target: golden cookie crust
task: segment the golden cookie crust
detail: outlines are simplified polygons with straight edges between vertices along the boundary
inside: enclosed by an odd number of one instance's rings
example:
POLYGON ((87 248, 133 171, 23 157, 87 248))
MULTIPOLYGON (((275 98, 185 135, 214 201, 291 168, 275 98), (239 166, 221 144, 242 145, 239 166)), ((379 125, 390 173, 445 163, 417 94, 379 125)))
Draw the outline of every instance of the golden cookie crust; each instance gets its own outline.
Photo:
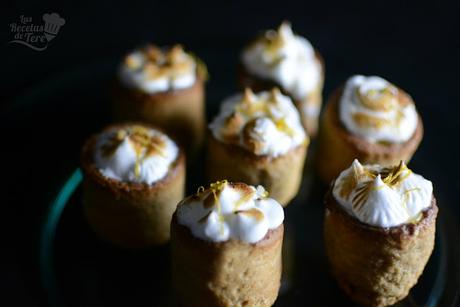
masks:
POLYGON ((422 212, 422 217, 420 221, 389 228, 374 227, 363 223, 348 214, 337 202, 329 190, 325 200, 324 236, 326 251, 333 274, 342 290, 355 302, 364 306, 386 306, 394 304, 407 296, 410 290, 418 281, 433 250, 438 209, 434 195, 432 199, 431 206, 422 212))
POLYGON ((208 242, 194 237, 187 227, 179 224, 174 214, 171 229, 172 266, 173 278, 173 285, 178 297, 179 302, 184 306, 197 307, 207 306, 212 307, 227 307, 272 306, 276 300, 280 285, 282 266, 282 259, 281 255, 284 229, 283 224, 275 229, 269 231, 264 238, 255 244, 251 244, 232 239, 225 242, 208 242))
MULTIPOLYGON (((181 148, 178 156, 171 166, 169 172, 165 177, 151 185, 140 183, 125 182, 106 177, 98 170, 94 163, 94 150, 98 134, 90 137, 83 147, 81 154, 81 165, 84 177, 83 184, 83 190, 84 214, 89 224, 98 236, 107 241, 119 246, 129 248, 139 248, 166 243, 170 237, 170 221, 179 201, 183 199, 185 191, 185 156, 181 148)), ((131 123, 110 125, 104 131, 131 126, 131 123)))
POLYGON ((298 192, 301 183, 304 165, 307 152, 307 144, 300 145, 286 153, 277 157, 271 157, 266 155, 258 156, 237 145, 224 143, 216 139, 210 131, 209 136, 207 158, 207 176, 210 182, 225 179, 235 182, 243 182, 252 185, 262 185, 270 193, 270 197, 274 198, 281 204, 285 206, 295 197, 298 192))

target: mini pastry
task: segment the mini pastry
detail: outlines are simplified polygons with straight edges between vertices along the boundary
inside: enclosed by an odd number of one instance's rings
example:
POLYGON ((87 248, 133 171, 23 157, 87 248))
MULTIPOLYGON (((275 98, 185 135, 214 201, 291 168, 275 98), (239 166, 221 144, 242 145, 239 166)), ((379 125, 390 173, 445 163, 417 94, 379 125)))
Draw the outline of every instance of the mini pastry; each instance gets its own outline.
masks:
POLYGON ((209 179, 213 181, 225 178, 231 181, 239 181, 254 185, 262 185, 268 189, 273 197, 283 205, 287 205, 290 200, 297 194, 301 180, 306 151, 309 140, 303 128, 297 111, 289 97, 283 95, 276 88, 269 92, 262 92, 255 94, 248 88, 243 94, 237 94, 227 99, 222 103, 220 113, 209 126, 211 132, 208 147, 207 171, 209 179))
POLYGON ((320 55, 305 38, 294 34, 288 22, 283 22, 277 31, 270 29, 243 50, 239 72, 239 83, 242 88, 250 87, 256 91, 268 90, 274 86, 280 87, 282 91, 293 99, 300 113, 302 121, 307 132, 312 137, 316 136, 318 121, 322 100, 322 92, 324 76, 324 65, 320 55))
POLYGON ((341 173, 334 183, 325 199, 326 209, 324 229, 325 245, 332 271, 340 286, 356 303, 366 306, 386 306, 394 304, 406 297, 421 275, 434 247, 436 220, 438 209, 433 193, 432 183, 408 169, 402 160, 397 166, 387 167, 376 165, 361 165, 356 159, 349 168, 341 173))
POLYGON ((179 201, 184 197, 185 163, 184 155, 176 144, 165 134, 151 127, 137 124, 122 124, 108 127, 99 134, 90 138, 83 147, 81 161, 84 177, 83 190, 84 194, 84 213, 89 224, 102 239, 123 247, 135 248, 161 244, 169 241, 171 217, 179 201))
POLYGON ((346 169, 355 158, 364 163, 388 166, 398 164, 400 160, 409 161, 420 143, 423 135, 423 127, 422 120, 416 110, 414 103, 409 95, 394 85, 379 77, 374 76, 368 77, 357 75, 350 78, 342 89, 337 90, 328 101, 321 125, 317 162, 318 173, 324 181, 329 182, 338 176, 342 169, 346 169))
POLYGON ((203 141, 205 126, 204 83, 207 77, 206 67, 201 61, 190 53, 184 51, 180 44, 170 48, 160 48, 153 45, 149 45, 132 52, 126 56, 119 69, 119 73, 114 89, 114 115, 119 120, 133 120, 146 122, 162 128, 174 137, 191 152, 195 152, 203 141))
POLYGON ((275 301, 279 291, 282 267, 282 252, 284 212, 282 206, 273 199, 267 197, 267 193, 261 185, 256 188, 242 183, 229 183, 225 180, 211 184, 206 190, 202 186, 196 194, 187 198, 179 204, 172 220, 171 233, 173 284, 180 303, 184 306, 196 307, 271 306, 275 301))

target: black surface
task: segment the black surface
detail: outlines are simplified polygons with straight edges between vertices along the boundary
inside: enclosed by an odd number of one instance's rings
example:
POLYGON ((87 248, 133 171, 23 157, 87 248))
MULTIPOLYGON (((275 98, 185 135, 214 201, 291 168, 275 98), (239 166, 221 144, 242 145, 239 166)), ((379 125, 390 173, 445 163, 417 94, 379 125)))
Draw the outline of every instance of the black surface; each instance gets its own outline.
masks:
MULTIPOLYGON (((41 277, 49 287, 45 288, 45 299, 63 306, 124 306, 131 304, 138 306, 174 306, 170 287, 168 247, 156 248, 139 252, 125 251, 106 245, 93 235, 82 218, 81 195, 78 189, 72 196, 66 207, 55 232, 56 240, 51 242, 50 248, 44 250, 52 258, 50 267, 42 266, 41 277)), ((310 149, 302 186, 298 196, 286 210, 286 227, 285 246, 290 246, 284 256, 284 261, 289 264, 284 276, 289 286, 280 296, 276 306, 296 306, 307 300, 313 305, 337 305, 348 306, 352 305, 338 288, 329 273, 323 249, 322 234, 322 224, 323 214, 322 199, 327 187, 317 181, 313 168, 315 159, 315 143, 313 142, 310 149)), ((85 116, 85 125, 94 126, 104 125, 109 116, 106 112, 109 101, 107 94, 108 81, 111 80, 113 63, 102 61, 96 65, 90 65, 71 73, 67 73, 45 83, 40 92, 34 92, 29 101, 46 101, 50 108, 59 108, 59 100, 52 99, 54 93, 59 92, 61 97, 69 97, 70 101, 80 101, 78 110, 83 114, 87 110, 96 111, 85 116), (86 88, 85 93, 75 89, 75 85, 86 88)), ((458 248, 456 244, 455 221, 449 218, 448 204, 440 213, 438 221, 438 232, 435 251, 417 285, 411 292, 410 296, 398 306, 424 306, 434 298, 445 306, 452 306, 458 286, 458 248)), ((201 171, 204 164, 204 155, 199 160, 189 164, 190 168, 187 173, 187 189, 189 194, 194 192, 203 181, 201 171)), ((67 126, 77 125, 82 121, 78 116, 65 116, 67 126)), ((419 151, 416 158, 411 162, 411 167, 418 169, 418 161, 424 161, 424 152, 419 151)), ((208 109, 209 115, 215 114, 217 104, 211 104, 208 109)), ((208 90, 210 98, 219 93, 212 90, 208 90)), ((80 138, 79 134, 71 134, 70 139, 80 138)), ((77 111, 72 109, 62 115, 77 111)), ((37 104, 36 108, 43 108, 42 104, 37 104)), ((75 151, 79 150, 75 144, 75 151)))
POLYGON ((309 38, 324 56, 326 63, 325 97, 351 73, 376 74, 387 78, 403 88, 413 96, 424 119, 425 135, 419 151, 414 158, 412 168, 434 182, 435 190, 442 211, 444 206, 450 206, 453 213, 449 218, 458 220, 460 209, 456 204, 457 194, 460 189, 458 175, 460 171, 458 138, 460 105, 458 101, 459 27, 458 10, 454 4, 441 2, 419 3, 382 1, 377 4, 318 1, 309 3, 286 1, 274 3, 260 2, 218 2, 206 3, 197 1, 169 2, 150 1, 113 3, 108 1, 68 3, 46 1, 28 1, 8 5, 2 2, 1 15, 1 62, 2 68, 0 97, 6 106, 1 115, 3 138, 1 153, 5 183, 2 187, 5 195, 2 229, 4 236, 2 253, 5 258, 1 266, 1 296, 5 306, 28 306, 45 305, 44 297, 40 287, 36 259, 36 250, 39 227, 46 207, 65 177, 77 163, 78 151, 85 137, 108 121, 102 107, 104 91, 94 92, 94 88, 102 89, 108 81, 95 73, 71 93, 58 89, 70 87, 68 74, 82 75, 95 65, 102 65, 106 71, 113 69, 118 58, 127 50, 150 39, 163 44, 180 42, 202 56, 209 66, 211 80, 208 85, 210 113, 222 98, 234 90, 234 69, 239 49, 261 29, 275 26, 283 19, 291 19, 295 31, 309 38), (37 52, 22 46, 5 44, 12 39, 8 25, 23 14, 39 20, 44 12, 57 12, 67 20, 59 34, 45 51, 37 52), (20 101, 26 105, 17 108, 18 97, 36 97, 53 83, 53 95, 40 100, 20 101))

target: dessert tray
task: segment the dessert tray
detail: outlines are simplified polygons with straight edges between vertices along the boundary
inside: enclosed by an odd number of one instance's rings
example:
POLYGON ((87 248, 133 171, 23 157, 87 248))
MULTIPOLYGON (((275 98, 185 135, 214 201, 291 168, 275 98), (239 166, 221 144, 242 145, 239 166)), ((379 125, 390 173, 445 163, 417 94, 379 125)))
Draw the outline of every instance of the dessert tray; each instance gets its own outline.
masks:
MULTIPOLYGON (((74 144, 65 147, 69 152, 67 175, 55 189, 55 193, 43 221, 39 250, 39 261, 42 285, 49 303, 56 306, 176 306, 174 296, 170 288, 170 274, 169 245, 137 251, 123 250, 100 241, 87 225, 83 217, 81 191, 82 172, 77 168, 79 148, 88 135, 110 121, 107 111, 108 99, 107 93, 116 65, 117 58, 85 65, 45 81, 16 101, 20 108, 35 108, 47 103, 50 110, 61 110, 69 129, 69 138, 74 144)), ((315 141, 310 146, 300 192, 285 210, 285 234, 283 252, 283 274, 281 290, 275 306, 351 306, 355 305, 341 292, 330 273, 323 245, 323 223, 324 213, 323 198, 328 187, 317 180, 314 169, 315 141)), ((440 202, 435 248, 423 274, 406 299, 396 306, 453 306, 460 276, 455 256, 458 252, 458 246, 455 242, 456 226, 447 204, 440 202)), ((221 71, 232 71, 231 63, 221 63, 216 59, 212 62, 214 50, 202 50, 203 57, 209 52, 209 64, 212 86, 208 86, 207 101, 208 117, 215 114, 220 100, 233 91, 232 73, 225 73, 229 76, 213 76, 214 67, 221 71)), ((202 184, 203 156, 194 163, 189 162, 187 173, 187 194, 192 193, 202 184)), ((424 153, 420 150, 410 165, 415 169, 423 169, 424 153)), ((329 93, 326 86, 325 97, 329 93)))

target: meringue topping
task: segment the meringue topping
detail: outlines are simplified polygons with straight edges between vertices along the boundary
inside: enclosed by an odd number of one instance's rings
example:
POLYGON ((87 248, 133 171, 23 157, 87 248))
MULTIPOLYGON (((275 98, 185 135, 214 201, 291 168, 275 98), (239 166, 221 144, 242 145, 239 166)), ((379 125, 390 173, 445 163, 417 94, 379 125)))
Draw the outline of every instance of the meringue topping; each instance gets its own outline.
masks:
POLYGON ((138 49, 127 55, 120 67, 119 74, 121 81, 127 86, 145 91, 147 93, 153 93, 186 88, 190 87, 195 83, 197 70, 197 64, 195 58, 190 54, 185 52, 181 45, 176 45, 169 49, 160 48, 153 45, 149 45, 145 47, 138 49))
POLYGON ((415 132, 418 121, 418 115, 415 106, 412 101, 402 94, 398 88, 384 79, 374 76, 368 77, 357 75, 352 77, 347 81, 340 101, 339 110, 340 119, 345 126, 350 132, 371 142, 383 142, 400 143, 409 140, 415 132))
POLYGON ((274 157, 284 154, 290 150, 304 143, 308 143, 308 138, 302 126, 298 112, 289 97, 285 96, 275 87, 271 92, 262 92, 255 94, 249 89, 246 89, 244 93, 235 95, 227 99, 222 103, 220 113, 212 122, 209 126, 215 138, 225 143, 238 145, 257 155, 268 155, 274 157))
MULTIPOLYGON (((277 31, 273 30, 266 31, 265 34, 243 51, 242 56, 242 61, 248 71, 259 77, 277 82, 280 86, 297 100, 302 100, 317 87, 321 79, 321 65, 315 55, 315 51, 309 41, 302 37, 294 34, 289 22, 283 22, 280 26, 277 31)), ((310 106, 315 107, 319 109, 319 106, 310 106)))
POLYGON ((384 167, 377 165, 361 165, 358 160, 354 160, 351 167, 341 173, 334 183, 333 190, 333 195, 339 204, 350 214, 362 222, 373 226, 382 227, 392 227, 407 223, 415 223, 422 217, 421 212, 431 206, 432 194, 433 190, 432 183, 421 176, 413 173, 401 160, 399 165, 392 167, 384 167))
POLYGON ((179 150, 175 143, 164 134, 156 130, 138 125, 133 125, 120 128, 115 128, 105 132, 99 136, 96 144, 95 159, 96 166, 104 176, 118 180, 128 182, 137 182, 141 183, 152 184, 166 176, 170 166, 177 158, 179 150))
POLYGON ((249 243, 255 243, 263 239, 270 229, 275 229, 283 223, 284 217, 284 212, 282 207, 276 200, 269 198, 266 190, 261 186, 255 187, 240 183, 230 183, 225 180, 210 184, 209 188, 199 187, 197 193, 185 199, 178 205, 177 212, 177 219, 178 223, 189 228, 194 236, 206 241, 217 242, 223 242, 230 239, 234 239, 249 243))

